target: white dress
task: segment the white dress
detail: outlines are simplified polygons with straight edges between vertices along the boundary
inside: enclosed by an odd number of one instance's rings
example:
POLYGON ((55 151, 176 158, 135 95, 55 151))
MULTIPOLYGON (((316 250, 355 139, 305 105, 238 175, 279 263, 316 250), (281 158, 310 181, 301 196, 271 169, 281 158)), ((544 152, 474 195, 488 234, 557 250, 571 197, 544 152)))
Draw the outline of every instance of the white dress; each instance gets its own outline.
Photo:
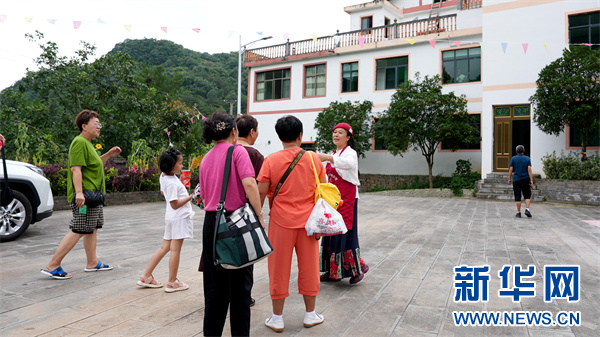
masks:
POLYGON ((193 218, 194 214, 190 201, 177 209, 172 209, 170 202, 174 200, 183 199, 189 196, 188 192, 177 176, 173 175, 167 175, 163 174, 160 178, 160 189, 164 196, 166 201, 165 226, 164 239, 167 240, 193 238, 193 218))

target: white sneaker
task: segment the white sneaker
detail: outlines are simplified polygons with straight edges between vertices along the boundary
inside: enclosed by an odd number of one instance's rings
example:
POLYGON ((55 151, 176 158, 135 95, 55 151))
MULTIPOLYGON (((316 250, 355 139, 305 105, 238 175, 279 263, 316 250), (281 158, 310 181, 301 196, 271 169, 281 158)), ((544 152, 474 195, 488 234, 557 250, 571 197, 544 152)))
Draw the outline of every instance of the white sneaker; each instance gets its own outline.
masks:
POLYGON ((272 321, 272 317, 269 318, 265 320, 265 325, 274 331, 279 333, 283 331, 284 329, 284 322, 283 320, 277 321, 272 321))
POLYGON ((305 315, 304 320, 304 326, 305 328, 309 328, 319 324, 323 323, 324 320, 324 316, 320 314, 316 313, 315 314, 316 317, 305 315))

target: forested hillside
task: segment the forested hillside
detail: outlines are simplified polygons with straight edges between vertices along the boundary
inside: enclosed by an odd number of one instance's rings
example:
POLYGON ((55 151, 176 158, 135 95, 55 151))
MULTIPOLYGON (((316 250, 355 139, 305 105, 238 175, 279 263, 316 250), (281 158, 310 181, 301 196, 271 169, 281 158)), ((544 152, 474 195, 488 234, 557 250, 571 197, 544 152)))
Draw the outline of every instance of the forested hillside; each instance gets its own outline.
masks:
MULTIPOLYGON (((215 54, 202 53, 193 51, 167 40, 144 39, 142 40, 127 40, 116 45, 109 54, 120 52, 129 54, 134 61, 138 62, 137 77, 148 85, 156 88, 161 93, 169 93, 191 107, 196 103, 199 110, 207 114, 220 110, 229 111, 230 105, 223 100, 237 100, 237 72, 238 56, 236 52, 215 54)), ((242 88, 242 111, 245 112, 246 104, 247 72, 243 71, 242 88)))

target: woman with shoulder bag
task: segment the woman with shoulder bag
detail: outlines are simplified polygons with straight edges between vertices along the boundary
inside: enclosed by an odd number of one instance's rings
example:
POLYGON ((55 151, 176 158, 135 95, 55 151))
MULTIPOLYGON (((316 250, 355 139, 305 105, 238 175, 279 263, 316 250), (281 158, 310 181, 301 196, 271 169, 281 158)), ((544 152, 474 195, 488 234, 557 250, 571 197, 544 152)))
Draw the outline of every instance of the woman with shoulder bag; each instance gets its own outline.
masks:
POLYGON ((56 279, 68 279, 73 276, 64 271, 61 266, 61 262, 82 237, 87 259, 86 272, 105 271, 113 269, 113 266, 107 265, 99 261, 96 254, 97 230, 103 227, 104 222, 102 201, 105 190, 104 164, 111 157, 121 153, 120 147, 114 147, 100 157, 90 140, 99 136, 102 126, 99 121, 99 113, 88 110, 83 110, 76 116, 75 121, 81 133, 74 138, 70 146, 68 159, 67 195, 73 215, 70 225, 71 231, 64 237, 51 260, 41 272, 46 275, 56 279), (92 197, 98 205, 91 205, 92 197))
POLYGON ((350 277, 350 285, 360 282, 369 268, 360 256, 360 250, 358 237, 357 218, 358 184, 360 185, 358 174, 358 161, 352 127, 346 123, 340 123, 334 126, 332 140, 337 149, 332 155, 318 153, 319 157, 323 162, 327 161, 326 170, 329 182, 335 184, 340 191, 343 203, 337 210, 342 215, 348 231, 347 233, 328 237, 323 237, 321 245, 321 272, 325 272, 321 276, 321 281, 339 281, 344 278, 350 277))
MULTIPOLYGON (((236 336, 249 336, 250 328, 250 316, 251 290, 253 282, 252 266, 236 269, 219 269, 214 265, 213 242, 217 212, 217 205, 220 199, 227 154, 229 147, 237 142, 238 132, 234 118, 226 113, 215 113, 212 118, 205 120, 203 128, 203 140, 208 144, 215 140, 215 145, 203 158, 199 171, 200 196, 204 203, 206 211, 203 230, 203 281, 205 302, 204 315, 204 326, 203 333, 207 336, 221 336, 229 307, 231 335, 236 336)), ((241 207, 248 201, 257 214, 260 223, 264 228, 264 223, 258 189, 255 178, 254 170, 248 154, 242 145, 235 145, 233 152, 227 190, 224 207, 227 212, 231 212, 241 207)))

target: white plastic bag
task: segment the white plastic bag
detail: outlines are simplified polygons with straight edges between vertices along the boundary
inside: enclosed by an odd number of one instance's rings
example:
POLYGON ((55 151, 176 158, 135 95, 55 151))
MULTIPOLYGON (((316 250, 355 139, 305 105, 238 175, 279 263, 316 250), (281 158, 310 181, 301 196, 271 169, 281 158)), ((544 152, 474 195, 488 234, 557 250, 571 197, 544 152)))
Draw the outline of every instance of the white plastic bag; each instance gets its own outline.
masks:
POLYGON ((340 234, 345 234, 347 231, 342 215, 323 199, 319 197, 305 226, 307 236, 330 236, 340 234))

